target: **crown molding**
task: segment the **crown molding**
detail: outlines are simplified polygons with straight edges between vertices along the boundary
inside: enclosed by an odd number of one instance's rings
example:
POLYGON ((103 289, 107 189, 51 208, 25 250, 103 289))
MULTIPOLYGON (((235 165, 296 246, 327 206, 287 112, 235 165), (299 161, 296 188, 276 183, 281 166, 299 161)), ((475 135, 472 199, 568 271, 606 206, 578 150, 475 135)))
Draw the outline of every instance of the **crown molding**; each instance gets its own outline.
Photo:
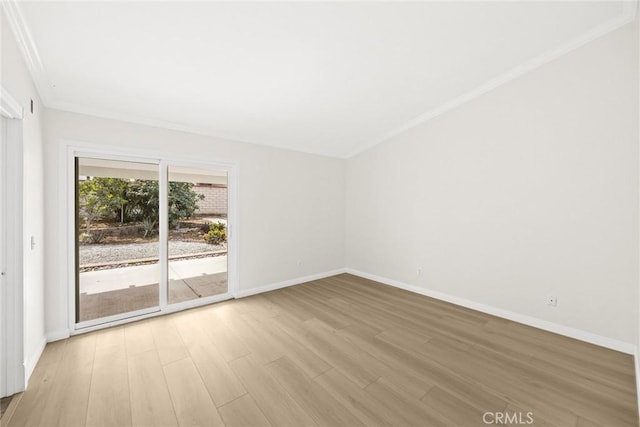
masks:
POLYGON ((32 36, 21 11, 18 0, 0 0, 10 25, 44 107, 74 113, 95 116, 101 118, 123 121, 129 123, 213 137, 230 141, 269 147, 313 155, 328 157, 336 157, 323 152, 308 150, 303 151, 290 147, 269 144, 241 139, 227 134, 203 127, 176 123, 170 121, 118 112, 82 105, 60 101, 54 97, 51 88, 52 87, 32 36))
POLYGON ((76 113, 173 130, 209 136, 233 141, 272 147, 315 155, 346 159, 353 157, 402 133, 458 107, 543 65, 552 61, 633 21, 638 11, 638 0, 624 1, 621 14, 617 17, 606 22, 558 47, 529 60, 459 96, 450 100, 383 134, 376 138, 364 142, 348 153, 329 153, 317 151, 303 151, 290 147, 285 147, 254 141, 239 140, 230 135, 225 135, 212 130, 196 126, 173 123, 169 121, 103 110, 103 109, 57 101, 53 95, 48 77, 34 41, 22 14, 18 0, 2 0, 1 3, 42 102, 45 107, 76 113))
POLYGON ((1 84, 0 87, 0 115, 12 119, 23 119, 23 109, 19 102, 14 98, 11 95, 1 84))
POLYGON ((2 0, 2 6, 18 45, 39 95, 44 106, 48 107, 51 103, 52 97, 51 90, 51 86, 34 41, 26 23, 17 0, 2 0))
POLYGON ((527 73, 575 50, 633 21, 636 17, 638 0, 623 2, 622 14, 604 23, 558 47, 548 51, 515 67, 499 76, 488 81, 462 95, 450 100, 439 106, 432 109, 394 129, 376 138, 363 143, 354 150, 341 157, 349 159, 375 146, 460 106, 527 73))
POLYGON ((128 113, 119 112, 98 107, 91 107, 84 105, 59 101, 55 100, 48 105, 48 108, 64 112, 85 115, 100 119, 111 120, 115 120, 136 125, 146 126, 165 130, 176 131, 215 138, 223 141, 246 144, 268 148, 274 148, 303 154, 334 158, 342 158, 336 155, 331 155, 324 152, 309 150, 302 150, 282 145, 270 144, 246 139, 213 129, 195 125, 187 125, 156 118, 151 118, 128 113))

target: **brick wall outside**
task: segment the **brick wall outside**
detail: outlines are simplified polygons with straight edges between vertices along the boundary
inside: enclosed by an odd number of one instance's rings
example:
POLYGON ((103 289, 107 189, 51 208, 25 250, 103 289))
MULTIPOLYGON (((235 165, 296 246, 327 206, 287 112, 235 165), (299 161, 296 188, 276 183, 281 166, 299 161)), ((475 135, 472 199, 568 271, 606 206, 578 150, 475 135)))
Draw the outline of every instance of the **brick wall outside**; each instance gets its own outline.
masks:
POLYGON ((226 215, 228 207, 227 202, 227 187, 215 186, 209 186, 211 185, 197 185, 193 188, 196 193, 204 195, 206 197, 198 202, 199 208, 196 212, 196 214, 222 214, 226 215))

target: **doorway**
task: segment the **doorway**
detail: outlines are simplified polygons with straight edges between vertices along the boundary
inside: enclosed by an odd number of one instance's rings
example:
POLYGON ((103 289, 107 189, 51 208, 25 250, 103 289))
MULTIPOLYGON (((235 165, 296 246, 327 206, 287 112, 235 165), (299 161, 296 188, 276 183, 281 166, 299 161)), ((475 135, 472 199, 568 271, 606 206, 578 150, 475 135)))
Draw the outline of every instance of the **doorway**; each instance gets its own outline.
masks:
POLYGON ((7 139, 6 126, 6 119, 0 115, 0 312, 1 316, 0 333, 0 399, 8 396, 7 382, 6 380, 8 371, 7 360, 8 356, 7 349, 7 322, 5 308, 7 299, 6 266, 6 209, 6 169, 5 164, 7 139))
POLYGON ((23 226, 23 212, 22 187, 23 169, 22 121, 23 114, 22 106, 0 85, 0 397, 10 396, 24 390, 29 367, 25 366, 23 331, 23 226))
POLYGON ((74 219, 75 299, 75 331, 197 306, 231 298, 229 247, 234 245, 230 233, 230 177, 234 170, 227 165, 182 163, 167 159, 130 158, 93 153, 74 153, 74 219))

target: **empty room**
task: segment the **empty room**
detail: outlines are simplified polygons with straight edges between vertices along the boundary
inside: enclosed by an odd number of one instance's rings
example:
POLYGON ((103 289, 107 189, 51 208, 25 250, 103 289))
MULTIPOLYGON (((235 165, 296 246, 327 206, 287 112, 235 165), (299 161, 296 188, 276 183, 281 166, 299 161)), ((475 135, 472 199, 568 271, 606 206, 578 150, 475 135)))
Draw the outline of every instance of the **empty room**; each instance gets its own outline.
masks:
POLYGON ((640 327, 640 21, 637 1, 175 1, 1 1, 0 35, 0 425, 4 427, 201 426, 251 427, 362 426, 639 426, 640 327))

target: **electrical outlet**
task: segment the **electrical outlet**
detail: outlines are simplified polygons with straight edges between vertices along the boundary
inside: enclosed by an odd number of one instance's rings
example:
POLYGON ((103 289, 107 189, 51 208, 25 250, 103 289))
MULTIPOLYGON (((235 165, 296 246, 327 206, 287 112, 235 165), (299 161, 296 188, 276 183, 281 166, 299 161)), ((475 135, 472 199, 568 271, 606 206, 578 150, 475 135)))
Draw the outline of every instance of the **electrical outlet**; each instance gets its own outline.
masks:
POLYGON ((553 307, 557 306, 557 296, 555 295, 547 295, 546 302, 548 306, 553 306, 553 307))
POLYGON ((422 268, 418 267, 416 271, 416 275, 417 277, 421 277, 422 275, 422 268))

